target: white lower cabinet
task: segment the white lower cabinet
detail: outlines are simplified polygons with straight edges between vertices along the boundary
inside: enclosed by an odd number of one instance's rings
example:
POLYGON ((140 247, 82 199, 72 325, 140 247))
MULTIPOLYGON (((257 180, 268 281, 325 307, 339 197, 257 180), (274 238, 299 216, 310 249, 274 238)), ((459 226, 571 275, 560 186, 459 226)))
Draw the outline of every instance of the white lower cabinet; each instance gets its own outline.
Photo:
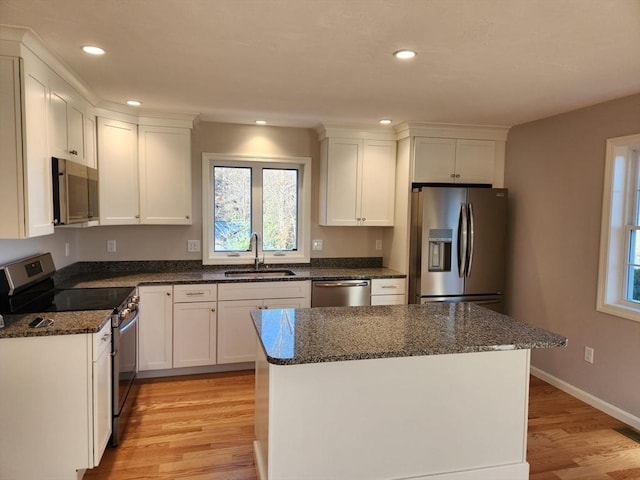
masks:
POLYGON ((77 470, 89 469, 98 465, 111 434, 111 324, 108 320, 99 333, 0 339, 0 384, 2 388, 2 407, 0 411, 0 479, 36 480, 47 479, 74 480, 78 478, 77 470))
POLYGON ((173 368, 216 365, 217 338, 216 285, 197 285, 174 285, 173 323, 173 368))
POLYGON ((173 285, 161 285, 159 286, 142 286, 138 288, 140 299, 139 307, 140 313, 139 321, 138 362, 140 371, 165 369, 172 368, 173 362, 173 350, 172 346, 173 328, 173 285))
POLYGON ((93 441, 94 447, 93 456, 94 466, 98 465, 111 436, 112 430, 112 377, 111 346, 112 342, 111 333, 111 322, 107 322, 106 326, 94 337, 93 374, 93 422, 94 426, 93 431, 93 441))
POLYGON ((218 292, 218 341, 217 364, 224 364, 255 361, 257 336, 249 313, 253 310, 273 308, 310 308, 310 281, 297 281, 295 282, 261 282, 220 284, 218 292))
POLYGON ((406 280, 402 278, 392 278, 388 279, 372 279, 371 301, 371 305, 386 305, 405 304, 406 280))
POLYGON ((182 285, 143 286, 139 287, 140 302, 139 339, 139 371, 146 371, 212 365, 216 365, 217 337, 217 321, 216 304, 217 284, 186 284, 182 285))

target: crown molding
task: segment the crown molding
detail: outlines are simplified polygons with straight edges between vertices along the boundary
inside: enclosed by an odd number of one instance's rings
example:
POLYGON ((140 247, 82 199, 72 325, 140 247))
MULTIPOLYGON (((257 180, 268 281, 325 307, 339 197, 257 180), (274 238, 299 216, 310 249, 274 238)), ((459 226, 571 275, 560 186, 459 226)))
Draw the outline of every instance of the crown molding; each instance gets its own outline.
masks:
POLYGON ((405 122, 395 127, 396 136, 397 140, 409 137, 418 136, 440 138, 456 138, 486 140, 506 141, 510 127, 502 126, 437 123, 423 122, 405 122))
POLYGON ((320 141, 328 137, 358 139, 381 140, 396 140, 396 134, 392 126, 385 126, 373 127, 370 125, 351 125, 324 123, 315 128, 320 141))

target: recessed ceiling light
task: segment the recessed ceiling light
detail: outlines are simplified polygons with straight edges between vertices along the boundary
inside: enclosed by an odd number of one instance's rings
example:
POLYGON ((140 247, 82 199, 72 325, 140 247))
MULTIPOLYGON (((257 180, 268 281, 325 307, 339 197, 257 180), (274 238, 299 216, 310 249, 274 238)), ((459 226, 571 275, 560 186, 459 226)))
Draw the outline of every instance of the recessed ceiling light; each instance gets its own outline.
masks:
POLYGON ((390 119, 383 119, 379 120, 379 123, 385 125, 387 125, 391 123, 393 121, 390 119))
POLYGON ((395 52, 393 54, 396 58, 403 59, 409 59, 414 57, 418 54, 415 51, 406 49, 402 49, 395 52))
POLYGON ((131 106, 140 106, 141 104, 141 102, 136 100, 128 100, 126 103, 131 106))
POLYGON ((93 55, 101 55, 105 54, 105 50, 101 49, 100 47, 87 45, 82 47, 82 50, 86 53, 93 55))
POLYGON ((265 125, 268 123, 264 120, 257 120, 256 119, 255 124, 260 125, 265 125))

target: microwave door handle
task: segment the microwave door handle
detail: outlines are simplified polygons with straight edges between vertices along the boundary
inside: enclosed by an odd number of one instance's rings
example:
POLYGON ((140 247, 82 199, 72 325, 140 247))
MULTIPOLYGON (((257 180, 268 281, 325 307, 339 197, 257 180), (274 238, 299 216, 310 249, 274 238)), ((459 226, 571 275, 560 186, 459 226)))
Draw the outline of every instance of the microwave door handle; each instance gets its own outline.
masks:
POLYGON ((468 232, 467 207, 466 203, 462 203, 460 211, 458 233, 458 274, 460 278, 464 277, 467 267, 468 232))

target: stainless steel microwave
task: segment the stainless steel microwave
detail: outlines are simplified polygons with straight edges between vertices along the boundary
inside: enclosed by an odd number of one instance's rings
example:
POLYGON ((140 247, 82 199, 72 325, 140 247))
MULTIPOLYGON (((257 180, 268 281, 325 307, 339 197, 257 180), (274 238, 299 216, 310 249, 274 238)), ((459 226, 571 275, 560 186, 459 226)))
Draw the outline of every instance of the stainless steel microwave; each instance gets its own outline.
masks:
POLYGON ((53 201, 54 225, 63 225, 86 222, 91 220, 98 219, 98 169, 91 168, 73 161, 52 157, 53 201))

